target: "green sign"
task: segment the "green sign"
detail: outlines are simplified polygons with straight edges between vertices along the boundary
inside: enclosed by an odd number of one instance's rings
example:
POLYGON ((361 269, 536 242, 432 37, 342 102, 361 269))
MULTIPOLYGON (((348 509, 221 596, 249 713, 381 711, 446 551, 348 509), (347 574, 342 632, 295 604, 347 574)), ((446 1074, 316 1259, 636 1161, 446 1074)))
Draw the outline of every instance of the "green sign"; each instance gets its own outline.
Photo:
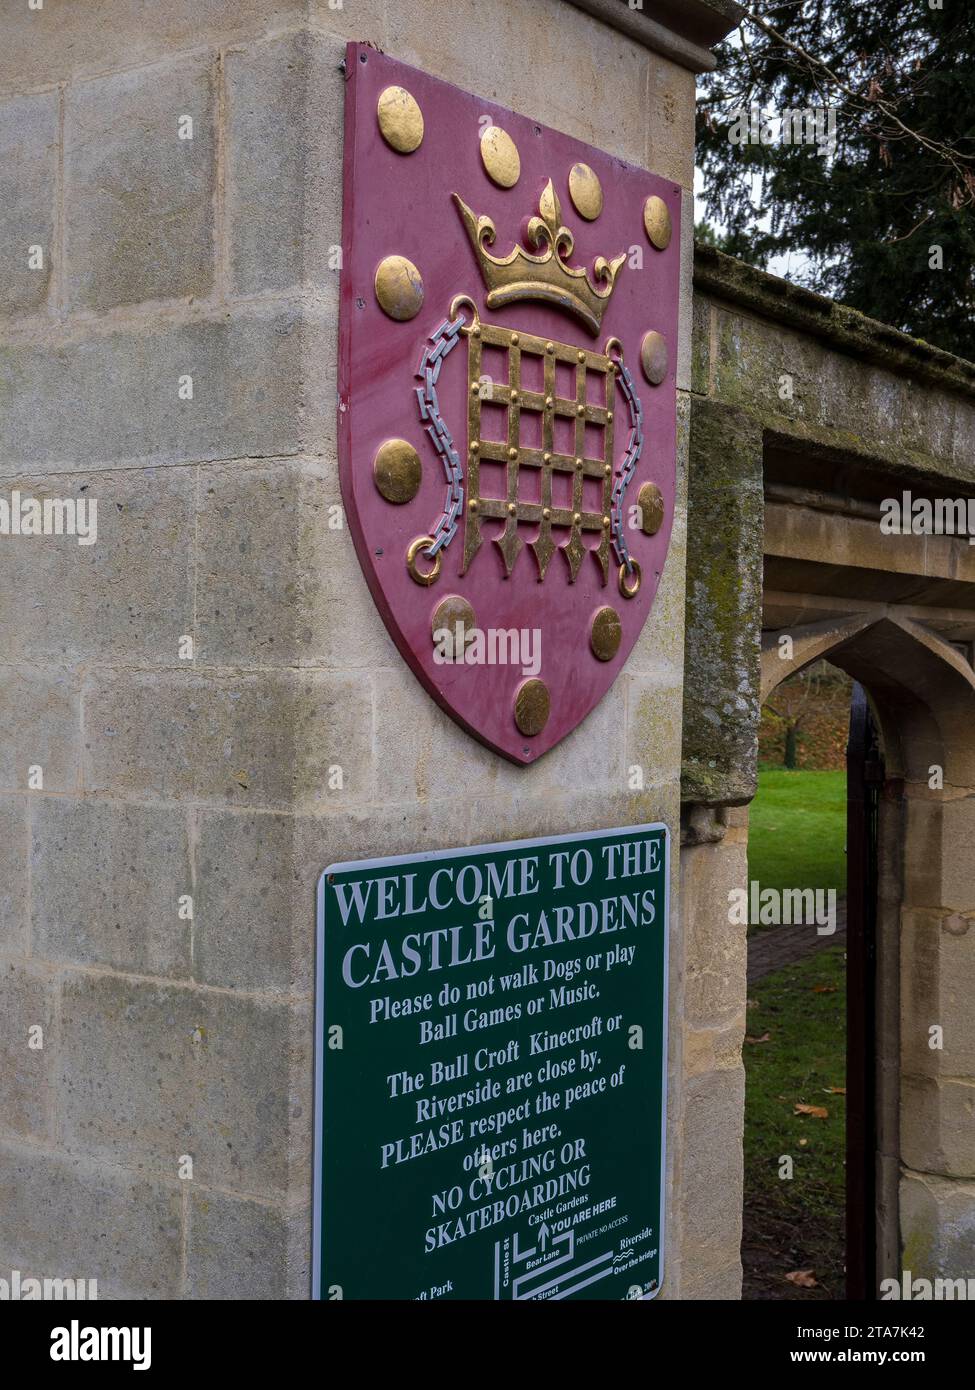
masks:
POLYGON ((668 854, 667 827, 651 825, 331 866, 321 877, 318 899, 314 1296, 324 1299, 491 1300, 625 1299, 652 1296, 662 1282, 668 854))

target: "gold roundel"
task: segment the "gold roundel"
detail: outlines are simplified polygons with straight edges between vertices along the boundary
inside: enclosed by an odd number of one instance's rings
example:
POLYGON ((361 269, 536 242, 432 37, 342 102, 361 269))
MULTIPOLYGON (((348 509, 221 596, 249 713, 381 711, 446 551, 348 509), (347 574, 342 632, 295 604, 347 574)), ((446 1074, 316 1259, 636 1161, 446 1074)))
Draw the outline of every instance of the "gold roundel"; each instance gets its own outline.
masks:
POLYGON ((647 535, 654 535, 660 528, 664 519, 664 505, 662 495, 659 488, 652 482, 642 484, 638 494, 638 504, 640 511, 640 522, 642 531, 647 535))
POLYGON ((513 139, 501 128, 493 125, 485 128, 480 141, 480 151, 485 170, 494 183, 503 188, 514 187, 520 176, 520 157, 513 139))
POLYGON ((667 375, 669 356, 666 341, 658 331, 649 331, 644 336, 641 346, 641 361, 644 374, 649 383, 659 385, 667 375))
POLYGON ((669 210, 664 202, 660 197, 653 195, 647 199, 644 208, 644 222, 647 235, 652 245, 659 250, 666 250, 671 238, 672 228, 669 210))
POLYGON ((621 644, 622 628, 620 616, 612 606, 606 606, 599 609, 593 617, 590 634, 590 641, 593 653, 600 661, 610 661, 617 653, 621 644))
POLYGON ((569 189, 571 200, 577 211, 584 218, 591 221, 598 218, 603 209, 603 193, 599 179, 591 167, 584 163, 577 163, 572 166, 569 176, 569 189))
POLYGON ((421 461, 418 453, 408 442, 400 438, 393 438, 384 442, 375 455, 373 467, 375 485, 382 496, 391 503, 402 504, 411 501, 416 495, 420 486, 422 475, 421 461))
POLYGON ((397 321, 405 321, 413 318, 423 305, 424 293, 422 279, 415 265, 403 256, 393 255, 383 259, 377 268, 375 278, 375 291, 378 302, 387 315, 397 321))
POLYGON ((436 635, 445 631, 449 634, 444 644, 445 654, 453 659, 457 659, 461 654, 456 641, 458 624, 462 625, 464 633, 464 647, 471 640, 476 623, 476 617, 472 606, 467 599, 460 595, 452 594, 443 598, 434 610, 431 620, 431 634, 434 644, 443 641, 436 635))
POLYGON ((526 737, 534 737, 543 730, 548 720, 550 711, 550 693, 545 683, 541 679, 533 678, 522 683, 516 694, 514 712, 515 722, 520 732, 526 737))
POLYGON ((377 116, 381 134, 388 145, 399 153, 408 154, 416 150, 423 140, 424 124, 421 109, 412 94, 401 86, 391 86, 384 89, 380 95, 377 106, 377 116))

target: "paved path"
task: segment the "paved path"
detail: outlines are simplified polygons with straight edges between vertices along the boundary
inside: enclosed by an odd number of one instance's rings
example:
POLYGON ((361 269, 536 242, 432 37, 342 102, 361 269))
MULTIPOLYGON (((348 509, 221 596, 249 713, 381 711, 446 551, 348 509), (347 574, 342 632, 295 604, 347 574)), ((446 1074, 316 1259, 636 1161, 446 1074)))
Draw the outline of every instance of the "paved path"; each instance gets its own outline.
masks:
POLYGON ((841 899, 837 904, 837 920, 835 932, 829 935, 819 935, 815 927, 810 925, 798 925, 761 928, 757 934, 749 939, 747 951, 747 979, 749 985, 774 972, 831 946, 846 943, 846 901, 841 899))

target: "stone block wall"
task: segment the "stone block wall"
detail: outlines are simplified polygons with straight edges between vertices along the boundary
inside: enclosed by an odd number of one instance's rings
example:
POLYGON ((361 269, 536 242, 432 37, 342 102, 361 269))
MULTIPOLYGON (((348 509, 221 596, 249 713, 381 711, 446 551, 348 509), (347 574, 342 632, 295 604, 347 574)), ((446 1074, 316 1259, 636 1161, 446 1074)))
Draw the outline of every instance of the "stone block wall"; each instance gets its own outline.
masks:
MULTIPOLYGON (((101 1297, 307 1298, 310 1249, 314 881, 330 861, 656 820, 678 827, 683 646, 686 425, 690 364, 692 75, 561 0, 344 0, 216 0, 145 7, 136 0, 46 0, 41 10, 6 5, 0 73, 0 494, 97 500, 98 542, 83 547, 67 536, 0 540, 0 1256, 0 1269, 97 1279, 101 1297), (675 179, 684 190, 679 489, 671 551, 653 614, 624 674, 585 725, 535 767, 516 770, 471 741, 431 702, 399 658, 369 598, 341 513, 334 442, 344 42, 353 37, 675 179)), ((693 1162, 707 1185, 708 1077, 727 1065, 720 1037, 694 1040, 696 1092, 682 1087, 685 952, 674 894, 667 1297, 695 1287, 697 1251, 730 1286, 716 1215, 681 1220, 687 1124, 697 1125, 693 1162)))

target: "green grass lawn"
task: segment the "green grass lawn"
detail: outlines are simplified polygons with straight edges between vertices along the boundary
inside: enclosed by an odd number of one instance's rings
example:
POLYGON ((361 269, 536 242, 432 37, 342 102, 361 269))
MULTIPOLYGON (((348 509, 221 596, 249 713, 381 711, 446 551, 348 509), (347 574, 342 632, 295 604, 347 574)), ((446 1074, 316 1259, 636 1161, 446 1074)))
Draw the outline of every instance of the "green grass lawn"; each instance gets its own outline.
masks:
MULTIPOLYGON (((745 1298, 844 1298, 845 1200, 845 1096, 828 1088, 845 1088, 845 951, 836 945, 765 978, 750 988, 747 1036, 768 1041, 746 1043, 743 1050, 746 1073, 744 1240, 745 1298), (812 1268, 817 1286, 800 1289, 785 1279, 786 1273, 812 1268), (795 1114, 798 1104, 826 1107, 826 1118, 795 1114), (782 1156, 792 1158, 793 1178, 780 1177, 782 1156)), ((748 875, 763 888, 834 888, 841 897, 846 892, 846 772, 762 769, 749 820, 748 875)), ((748 933, 778 930, 752 926, 748 933)))
POLYGON ((749 880, 757 880, 763 888, 835 888, 841 897, 846 892, 846 771, 788 771, 777 769, 760 769, 758 793, 750 808, 748 844, 749 880))
POLYGON ((746 1036, 756 1039, 769 1035, 766 1042, 745 1042, 743 1053, 747 1076, 745 1134, 745 1225, 743 1245, 747 1298, 844 1298, 843 1270, 845 1197, 845 1096, 828 1088, 845 1088, 845 962, 843 946, 830 947, 751 986, 746 1036), (784 1277, 792 1270, 813 1268, 819 1287, 798 1291, 784 1277), (826 1107, 827 1118, 795 1114, 796 1104, 826 1107), (780 1177, 781 1159, 787 1155, 793 1160, 793 1178, 780 1177))

